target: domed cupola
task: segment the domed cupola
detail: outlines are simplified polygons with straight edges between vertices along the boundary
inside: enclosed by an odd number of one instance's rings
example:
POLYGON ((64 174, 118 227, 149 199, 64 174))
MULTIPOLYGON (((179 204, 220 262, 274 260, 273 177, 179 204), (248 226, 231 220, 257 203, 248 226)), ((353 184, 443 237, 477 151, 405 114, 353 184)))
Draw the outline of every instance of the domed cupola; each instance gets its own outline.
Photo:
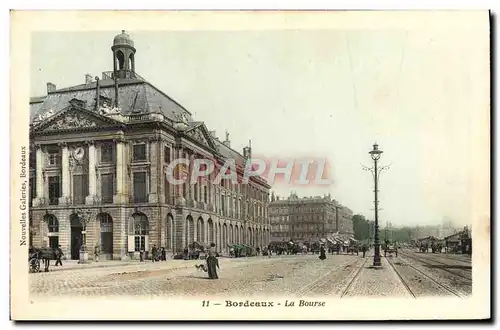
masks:
POLYGON ((135 78, 135 58, 134 58, 136 50, 134 47, 134 43, 128 34, 125 33, 125 30, 122 30, 122 33, 114 37, 113 41, 113 45, 111 48, 113 52, 113 69, 116 74, 117 78, 123 79, 130 78, 135 78))

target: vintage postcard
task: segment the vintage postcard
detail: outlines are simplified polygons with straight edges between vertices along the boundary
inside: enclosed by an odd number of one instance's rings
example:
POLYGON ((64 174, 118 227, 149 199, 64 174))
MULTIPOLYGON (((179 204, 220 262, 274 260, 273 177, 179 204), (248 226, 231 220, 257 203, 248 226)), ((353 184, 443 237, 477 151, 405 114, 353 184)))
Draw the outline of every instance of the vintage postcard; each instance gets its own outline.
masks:
POLYGON ((314 12, 12 11, 11 16, 11 313, 14 320, 363 320, 485 319, 490 317, 490 33, 488 11, 318 11, 314 12))

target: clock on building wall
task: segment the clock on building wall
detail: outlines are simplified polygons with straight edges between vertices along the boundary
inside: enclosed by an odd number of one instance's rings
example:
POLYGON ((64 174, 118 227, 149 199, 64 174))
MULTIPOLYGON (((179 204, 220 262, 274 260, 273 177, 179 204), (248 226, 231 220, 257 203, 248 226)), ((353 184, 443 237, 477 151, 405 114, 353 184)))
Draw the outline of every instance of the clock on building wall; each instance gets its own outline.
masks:
POLYGON ((82 160, 85 154, 85 151, 83 147, 76 147, 73 152, 73 157, 77 160, 82 160))

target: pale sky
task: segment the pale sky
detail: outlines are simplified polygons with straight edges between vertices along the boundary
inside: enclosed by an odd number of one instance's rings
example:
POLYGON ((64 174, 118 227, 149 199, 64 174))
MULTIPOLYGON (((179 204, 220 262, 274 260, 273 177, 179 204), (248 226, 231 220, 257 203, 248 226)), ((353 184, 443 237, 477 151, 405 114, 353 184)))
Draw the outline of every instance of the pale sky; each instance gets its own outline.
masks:
MULTIPOLYGON (((288 196, 292 189, 301 196, 332 194, 334 199, 373 220, 373 180, 370 173, 363 171, 360 164, 373 165, 368 153, 376 141, 384 152, 381 159, 381 165, 391 164, 390 170, 383 172, 380 181, 380 220, 395 225, 440 224, 446 216, 458 225, 471 223, 471 200, 476 197, 472 174, 482 170, 474 161, 475 155, 489 153, 488 149, 477 150, 472 142, 475 132, 490 129, 475 117, 489 111, 489 51, 487 30, 469 29, 466 25, 461 29, 366 30, 212 31, 164 31, 152 32, 128 31, 136 46, 136 72, 178 102, 223 139, 225 130, 229 130, 232 147, 241 152, 251 137, 254 155, 289 158, 322 157, 328 158, 333 167, 334 186, 313 187, 274 185, 273 189, 279 196, 288 196)), ((45 95, 47 81, 61 88, 83 83, 85 72, 95 76, 112 69, 112 39, 122 28, 117 26, 116 31, 98 32, 47 32, 33 34, 31 64, 31 95, 36 96, 45 95)))

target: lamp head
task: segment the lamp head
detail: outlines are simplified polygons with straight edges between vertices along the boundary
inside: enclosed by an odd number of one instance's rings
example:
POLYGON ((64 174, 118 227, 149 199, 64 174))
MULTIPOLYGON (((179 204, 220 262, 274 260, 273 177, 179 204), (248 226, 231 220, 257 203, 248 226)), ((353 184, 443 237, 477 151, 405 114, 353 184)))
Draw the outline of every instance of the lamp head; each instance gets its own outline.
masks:
POLYGON ((373 146, 373 150, 369 152, 369 153, 374 161, 380 159, 381 155, 384 152, 378 148, 378 144, 376 142, 373 146))

